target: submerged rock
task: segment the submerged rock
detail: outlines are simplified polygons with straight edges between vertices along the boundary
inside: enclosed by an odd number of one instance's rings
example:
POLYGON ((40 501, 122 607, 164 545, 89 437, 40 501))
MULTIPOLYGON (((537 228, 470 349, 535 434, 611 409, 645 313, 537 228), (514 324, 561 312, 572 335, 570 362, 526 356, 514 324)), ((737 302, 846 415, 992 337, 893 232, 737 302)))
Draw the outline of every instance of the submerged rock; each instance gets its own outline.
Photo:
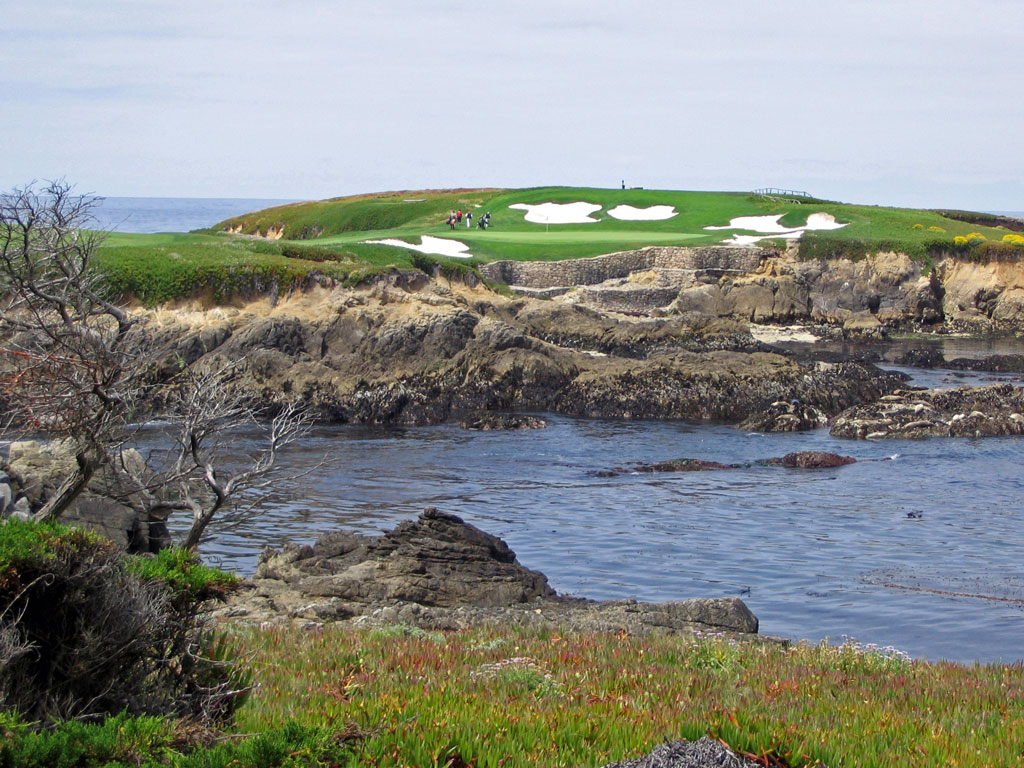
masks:
POLYGON ((827 452, 809 451, 807 452, 796 452, 788 454, 780 458, 766 460, 764 463, 792 468, 812 469, 825 468, 832 468, 857 463, 855 458, 827 452))
POLYGON ((402 624, 429 629, 458 629, 486 624, 557 627, 579 631, 626 632, 637 634, 707 630, 756 635, 759 621, 739 598, 711 598, 652 603, 624 600, 600 602, 556 595, 543 574, 523 567, 505 542, 449 514, 428 507, 416 521, 406 521, 379 537, 346 532, 323 534, 314 545, 265 551, 252 582, 216 614, 222 617, 257 622, 279 622, 299 619, 317 623, 350 620, 361 627, 402 624))
POLYGON ((727 464, 699 459, 687 458, 679 458, 651 464, 640 463, 629 467, 619 467, 609 470, 604 470, 593 473, 598 477, 611 477, 623 474, 642 473, 677 472, 691 472, 737 469, 749 465, 735 464, 727 464))
POLYGON ((475 414, 459 423, 463 429, 487 431, 504 430, 540 429, 547 427, 547 422, 543 419, 535 416, 512 413, 507 413, 488 411, 482 411, 475 414))
POLYGON ((1024 373, 1024 355, 1018 354, 998 354, 975 358, 965 358, 961 357, 947 360, 941 351, 933 347, 911 349, 895 359, 896 364, 927 368, 943 368, 947 369, 977 372, 1010 373, 1024 373))

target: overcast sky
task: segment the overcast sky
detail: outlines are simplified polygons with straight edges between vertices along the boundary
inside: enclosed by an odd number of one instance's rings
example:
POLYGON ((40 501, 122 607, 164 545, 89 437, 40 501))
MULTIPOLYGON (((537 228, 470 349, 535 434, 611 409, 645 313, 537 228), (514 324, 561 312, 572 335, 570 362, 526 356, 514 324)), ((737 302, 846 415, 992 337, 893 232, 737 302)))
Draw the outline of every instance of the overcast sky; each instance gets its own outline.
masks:
POLYGON ((993 210, 1024 210, 1024 4, 1017 0, 884 0, 745 2, 729 0, 518 0, 514 2, 405 0, 105 0, 0 0, 0 138, 4 146, 0 183, 4 190, 34 179, 67 178, 84 191, 110 196, 320 198, 361 192, 462 186, 619 185, 680 189, 792 188, 851 202, 993 210))

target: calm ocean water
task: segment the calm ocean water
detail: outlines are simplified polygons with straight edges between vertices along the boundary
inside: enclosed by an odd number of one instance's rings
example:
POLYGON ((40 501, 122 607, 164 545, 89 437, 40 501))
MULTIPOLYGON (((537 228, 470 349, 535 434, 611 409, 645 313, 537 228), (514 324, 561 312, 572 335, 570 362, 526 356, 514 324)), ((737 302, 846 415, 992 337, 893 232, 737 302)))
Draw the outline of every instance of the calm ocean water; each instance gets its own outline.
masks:
POLYGON ((276 199, 223 198, 159 198, 137 197, 109 197, 103 199, 94 212, 98 228, 107 231, 134 233, 183 232, 209 227, 233 216, 295 201, 276 199))
MULTIPOLYGON (((375 534, 434 505, 506 540, 526 567, 542 571, 559 592, 597 599, 675 600, 693 597, 740 596, 760 620, 762 633, 815 641, 850 636, 934 660, 1009 661, 1024 659, 1024 471, 1024 438, 839 441, 823 430, 794 434, 756 434, 721 425, 674 422, 576 419, 547 414, 547 429, 507 433, 466 431, 453 424, 411 428, 320 427, 283 457, 283 466, 300 480, 279 479, 257 517, 234 531, 220 531, 202 546, 206 558, 249 575, 263 546, 313 542, 320 533, 341 527, 375 534), (750 466, 735 470, 594 477, 595 470, 687 456, 750 466), (804 450, 832 451, 855 457, 859 463, 830 470, 793 470, 756 464, 759 460, 804 450)), ((241 452, 254 446, 251 435, 241 435, 233 447, 241 452)))
MULTIPOLYGON (((678 422, 594 420, 549 416, 548 429, 523 432, 468 432, 450 424, 418 428, 320 427, 283 457, 287 471, 313 474, 278 482, 259 516, 236 530, 218 532, 202 549, 212 561, 249 575, 263 546, 312 542, 319 533, 341 526, 371 533, 415 516, 427 505, 438 506, 506 539, 526 566, 544 572, 558 591, 597 599, 630 598, 661 600, 739 594, 761 621, 761 632, 811 640, 851 636, 933 659, 1010 662, 1024 658, 1024 438, 1005 438, 867 442, 835 440, 825 431, 769 435, 745 433, 727 426, 678 422), (718 472, 593 476, 593 470, 678 457, 750 463, 749 468, 718 472), (754 461, 799 450, 826 450, 854 456, 859 463, 831 470, 805 471, 759 466, 754 461)), ((110 198, 101 210, 111 230, 144 232, 182 231, 209 226, 223 219, 285 200, 110 198)), ((923 387, 982 383, 985 375, 908 370, 923 387)), ((239 435, 233 446, 241 455, 253 446, 252 435, 239 435)), ((1021 341, 1012 348, 978 348, 983 353, 1021 351, 1021 341)), ((975 350, 956 347, 947 356, 969 356, 975 350)))

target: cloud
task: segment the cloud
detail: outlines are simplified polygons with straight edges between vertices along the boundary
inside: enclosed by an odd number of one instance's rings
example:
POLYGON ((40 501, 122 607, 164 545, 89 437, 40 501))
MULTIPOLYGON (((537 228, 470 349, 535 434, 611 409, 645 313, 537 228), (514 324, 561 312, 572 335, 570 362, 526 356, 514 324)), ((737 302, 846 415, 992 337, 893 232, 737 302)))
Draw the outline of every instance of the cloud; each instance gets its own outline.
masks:
POLYGON ((960 175, 964 199, 949 204, 969 206, 980 188, 971 177, 1004 178, 1021 165, 1017 31, 1024 26, 1024 5, 984 0, 966 13, 961 2, 938 0, 927 7, 905 2, 833 4, 794 0, 783 9, 728 0, 713 4, 656 0, 633 7, 608 0, 504 3, 346 0, 338 2, 143 0, 90 4, 56 1, 11 5, 0 60, 7 100, 0 116, 0 135, 8 150, 0 181, 16 185, 51 168, 89 175, 75 180, 109 194, 327 196, 384 187, 617 183, 624 175, 635 185, 742 189, 765 185, 868 189, 883 203, 894 188, 886 179, 907 177, 925 193, 936 178, 960 175))

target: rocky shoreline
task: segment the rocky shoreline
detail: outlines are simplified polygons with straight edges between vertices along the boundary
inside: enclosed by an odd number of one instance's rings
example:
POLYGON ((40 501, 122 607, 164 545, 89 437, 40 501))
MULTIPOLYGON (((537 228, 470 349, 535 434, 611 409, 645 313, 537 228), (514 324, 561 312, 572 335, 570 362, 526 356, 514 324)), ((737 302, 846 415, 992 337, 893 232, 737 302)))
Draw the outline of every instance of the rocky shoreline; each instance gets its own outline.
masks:
POLYGON ((337 622, 363 627, 402 625, 427 630, 454 630, 491 624, 588 632, 625 632, 630 634, 714 632, 753 637, 757 635, 758 620, 740 599, 732 597, 692 599, 650 604, 633 600, 597 601, 557 595, 543 574, 523 567, 504 541, 435 508, 427 508, 416 521, 405 521, 380 536, 366 536, 341 530, 323 535, 311 546, 290 546, 281 551, 265 549, 254 577, 246 582, 243 590, 215 612, 221 620, 261 624, 296 623, 310 629, 337 622))
MULTIPOLYGON (((1024 433, 1024 406, 1020 389, 1006 385, 925 392, 907 387, 906 376, 877 368, 878 349, 852 351, 767 344, 763 325, 753 334, 750 317, 772 322, 813 322, 815 335, 856 339, 875 336, 847 322, 864 302, 874 308, 872 326, 893 329, 920 326, 921 306, 910 300, 923 277, 903 256, 883 254, 855 264, 796 262, 793 255, 762 249, 658 249, 548 264, 488 265, 505 277, 538 284, 571 275, 598 291, 611 271, 639 292, 651 287, 640 272, 653 269, 688 272, 738 300, 741 285, 802 278, 801 290, 816 286, 808 313, 758 312, 736 303, 729 312, 710 311, 701 301, 686 303, 687 290, 677 294, 673 307, 623 315, 573 300, 570 291, 555 301, 504 294, 480 284, 471 273, 454 280, 417 271, 394 271, 351 287, 323 277, 288 295, 211 306, 200 300, 155 309, 135 308, 155 350, 149 375, 159 385, 187 365, 199 371, 233 371, 227 386, 242 394, 255 410, 270 414, 285 401, 300 400, 320 423, 430 424, 454 421, 471 430, 542 429, 545 421, 527 412, 602 418, 718 421, 756 432, 790 432, 830 427, 834 436, 848 438, 1015 435, 1024 433)), ((97 488, 78 503, 72 515, 136 549, 148 550, 168 536, 161 521, 143 521, 97 488)), ((982 359, 947 359, 924 342, 898 355, 884 355, 898 364, 976 371, 1024 372, 1024 354, 1001 354, 982 359)), ((54 483, 36 483, 27 475, 45 473, 31 453, 2 468, 11 475, 2 513, 27 515, 40 506, 54 483)), ((1017 264, 963 265, 951 261, 929 277, 929 287, 942 275, 943 297, 968 295, 967 275, 1015 277, 1017 264)), ((973 320, 975 328, 989 328, 976 303, 958 310, 945 303, 939 331, 973 320)), ((1008 289, 984 306, 1005 318, 1014 293, 1008 289)), ((797 335, 791 325, 773 335, 776 343, 797 335)))
MULTIPOLYGON (((722 421, 755 431, 800 431, 829 425, 847 408, 865 406, 906 387, 903 377, 877 369, 878 354, 826 352, 809 345, 797 350, 763 342, 765 325, 754 336, 750 322, 813 324, 816 334, 847 339, 878 339, 895 330, 1016 329, 1015 292, 973 289, 1019 268, 1016 264, 964 265, 949 258, 929 274, 903 254, 883 254, 860 261, 800 262, 793 253, 754 248, 659 249, 548 263, 495 263, 482 267, 484 273, 531 287, 531 296, 499 294, 478 283, 470 272, 460 280, 397 270, 350 288, 323 277, 293 294, 211 308, 199 302, 143 312, 156 346, 166 351, 153 362, 153 380, 165 379, 183 364, 206 370, 234 365, 233 386, 258 406, 272 409, 287 399, 302 399, 322 423, 427 424, 456 420, 473 429, 534 428, 540 425, 499 415, 525 411, 608 418, 654 418, 722 421), (677 290, 670 305, 655 307, 645 300, 629 311, 579 299, 575 289, 612 290, 606 280, 628 280, 630 292, 658 292, 667 275, 700 284, 677 290), (534 298, 539 286, 567 280, 571 289, 553 300, 534 298)), ((922 345, 893 362, 971 370, 1024 371, 1020 354, 945 363, 941 354, 922 345)))
POLYGON ((482 411, 543 411, 588 417, 714 420, 737 423, 764 413, 773 403, 799 401, 820 421, 856 404, 872 401, 902 386, 901 377, 860 362, 799 362, 754 340, 745 324, 693 315, 667 318, 631 318, 602 315, 587 309, 531 299, 505 298, 479 286, 446 283, 418 274, 395 273, 371 285, 355 290, 329 283, 275 303, 268 299, 241 306, 154 311, 147 314, 150 331, 168 352, 153 362, 153 378, 164 378, 183 364, 202 370, 234 365, 235 375, 229 385, 244 392, 254 405, 272 408, 286 399, 299 398, 325 423, 434 424, 482 411))

